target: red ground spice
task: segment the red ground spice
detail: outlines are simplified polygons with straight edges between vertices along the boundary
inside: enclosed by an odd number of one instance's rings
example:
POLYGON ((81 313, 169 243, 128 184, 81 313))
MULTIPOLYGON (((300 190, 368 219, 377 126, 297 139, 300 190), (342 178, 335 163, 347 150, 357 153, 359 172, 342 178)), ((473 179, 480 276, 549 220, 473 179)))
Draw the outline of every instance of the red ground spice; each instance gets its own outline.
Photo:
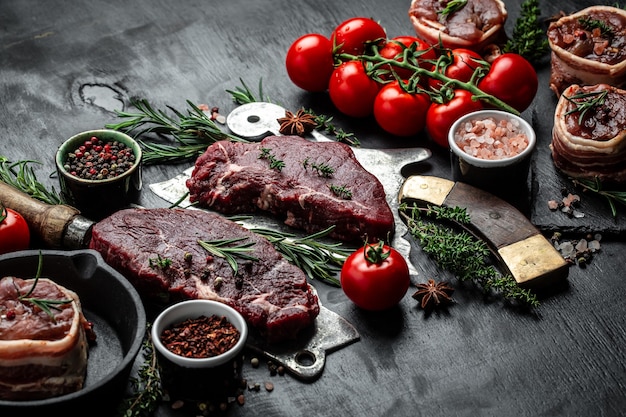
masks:
POLYGON ((233 348, 240 338, 240 332, 226 317, 217 315, 207 316, 203 315, 194 319, 188 319, 184 321, 173 325, 164 330, 160 337, 161 341, 166 348, 173 353, 184 357, 193 358, 206 358, 216 356, 224 353, 233 348))

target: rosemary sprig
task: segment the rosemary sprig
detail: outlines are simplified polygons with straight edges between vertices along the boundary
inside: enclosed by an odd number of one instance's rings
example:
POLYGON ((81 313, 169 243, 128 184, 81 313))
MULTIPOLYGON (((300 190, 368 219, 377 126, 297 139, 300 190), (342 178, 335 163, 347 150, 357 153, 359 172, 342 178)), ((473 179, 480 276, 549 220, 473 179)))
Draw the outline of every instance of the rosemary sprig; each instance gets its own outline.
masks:
POLYGON ((122 401, 118 409, 120 417, 151 417, 156 410, 163 395, 160 378, 160 374, 156 355, 150 334, 150 324, 148 324, 142 345, 143 362, 137 372, 137 377, 131 377, 130 382, 132 391, 131 395, 122 401))
POLYGON ((447 3, 446 7, 441 10, 440 10, 436 13, 440 15, 440 19, 444 20, 450 15, 464 7, 467 4, 467 0, 451 0, 447 3))
POLYGON ((573 183, 582 187, 586 190, 596 193, 604 197, 607 201, 610 207, 613 218, 617 216, 617 209, 616 202, 626 206, 626 191, 608 190, 603 189, 603 185, 599 178, 596 178, 592 180, 588 179, 572 179, 573 183))
POLYGON ((243 237, 241 238, 236 238, 208 241, 198 240, 199 245, 213 255, 225 259, 233 271, 235 277, 238 273, 238 264, 235 257, 246 260, 256 261, 259 259, 247 253, 254 251, 252 247, 255 243, 251 242, 236 244, 248 238, 243 237))
POLYGON ((271 149, 269 148, 261 148, 261 152, 258 158, 261 159, 266 159, 269 161, 271 170, 272 169, 276 169, 278 171, 282 171, 282 169, 286 166, 284 162, 284 161, 278 159, 271 153, 271 149))
POLYGON ((22 302, 27 302, 36 306, 46 313, 53 321, 56 321, 52 309, 59 310, 58 306, 68 304, 72 302, 72 299, 46 299, 31 297, 39 281, 43 264, 43 256, 41 252, 39 252, 37 271, 32 285, 26 294, 21 294, 20 291, 14 281, 13 284, 18 295, 18 300, 22 302))
POLYGON ((107 124, 106 128, 124 132, 137 138, 142 137, 141 143, 144 150, 144 163, 149 164, 180 162, 199 156, 209 144, 226 139, 245 142, 245 140, 225 133, 220 129, 214 121, 197 106, 187 99, 188 108, 184 113, 170 106, 166 106, 172 115, 163 110, 155 109, 146 99, 131 99, 131 105, 136 108, 137 112, 116 111, 117 116, 125 120, 119 123, 107 124), (147 145, 151 139, 147 135, 155 135, 159 139, 167 138, 175 143, 162 145, 157 144, 147 145))
POLYGON ((579 116, 578 123, 582 125, 584 117, 588 111, 597 107, 604 105, 605 100, 608 93, 608 90, 582 93, 578 93, 571 96, 564 96, 567 100, 575 105, 575 108, 567 112, 565 115, 569 115, 574 113, 579 112, 579 116))
POLYGON ((344 261, 353 250, 344 250, 341 243, 325 243, 319 240, 326 237, 334 229, 334 225, 324 230, 299 238, 292 234, 280 232, 274 230, 263 228, 250 228, 251 231, 264 237, 270 241, 276 249, 279 252, 291 263, 303 270, 309 278, 320 280, 334 286, 340 287, 340 282, 337 276, 340 271, 344 261))
POLYGON ((224 90, 232 96, 234 102, 238 104, 245 104, 262 101, 271 102, 269 97, 264 98, 263 90, 262 79, 259 80, 258 89, 258 97, 251 91, 244 81, 240 77, 240 81, 242 85, 241 87, 237 86, 234 90, 224 90))
POLYGON ((40 201, 53 205, 62 204, 64 201, 60 194, 57 193, 53 187, 49 190, 40 182, 39 182, 31 164, 41 164, 40 162, 31 160, 23 160, 12 162, 4 156, 0 155, 0 181, 5 183, 23 192, 40 201))
POLYGON ((328 186, 331 191, 337 196, 341 198, 346 200, 350 200, 352 198, 352 194, 351 190, 348 189, 346 185, 339 186, 334 184, 329 184, 328 186))
POLYGON ((400 208, 401 214, 406 221, 410 233, 420 244, 424 252, 433 258, 440 267, 456 275, 459 280, 473 282, 477 285, 487 294, 495 291, 501 294, 506 300, 514 300, 528 306, 534 307, 540 305, 536 295, 529 290, 521 288, 510 275, 503 275, 492 265, 487 262, 490 255, 489 249, 485 242, 476 238, 466 231, 458 231, 438 223, 424 221, 421 216, 434 217, 440 219, 446 219, 463 224, 469 222, 469 217, 461 216, 458 210, 447 212, 431 208, 421 209, 416 206, 409 206, 403 203, 400 208), (452 214, 449 218, 446 214, 452 214))
POLYGON ((578 23, 585 29, 589 31, 593 31, 595 29, 600 29, 600 32, 603 37, 608 38, 614 36, 614 32, 613 28, 604 21, 597 19, 593 19, 589 16, 585 16, 578 19, 578 23))
POLYGON ((524 0, 521 5, 520 17, 516 20, 511 39, 506 42, 503 48, 505 52, 512 52, 521 55, 531 62, 536 62, 549 51, 549 44, 546 33, 539 20, 540 13, 539 4, 539 0, 524 0))

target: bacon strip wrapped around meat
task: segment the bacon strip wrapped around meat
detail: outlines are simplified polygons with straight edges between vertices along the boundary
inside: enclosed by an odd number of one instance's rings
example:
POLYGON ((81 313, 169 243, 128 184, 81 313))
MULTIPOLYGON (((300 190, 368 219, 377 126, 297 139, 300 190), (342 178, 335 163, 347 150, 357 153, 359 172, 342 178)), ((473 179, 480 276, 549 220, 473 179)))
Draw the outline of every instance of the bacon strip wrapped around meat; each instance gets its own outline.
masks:
POLYGON ((591 86, 570 85, 563 93, 557 104, 555 114, 551 148, 553 161, 557 169, 573 178, 597 179, 614 183, 626 183, 626 91, 604 84, 591 86))

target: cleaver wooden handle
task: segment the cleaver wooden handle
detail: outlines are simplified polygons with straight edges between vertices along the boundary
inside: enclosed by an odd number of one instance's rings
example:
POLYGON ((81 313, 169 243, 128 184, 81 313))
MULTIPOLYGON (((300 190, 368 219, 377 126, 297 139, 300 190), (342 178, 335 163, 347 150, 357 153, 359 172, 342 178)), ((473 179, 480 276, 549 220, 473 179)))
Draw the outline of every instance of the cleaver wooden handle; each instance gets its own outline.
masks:
MULTIPOLYGON (((68 245, 67 241, 68 231, 73 223, 78 223, 80 211, 70 206, 64 205, 50 205, 35 199, 23 192, 5 183, 0 181, 0 201, 5 207, 10 208, 20 213, 27 222, 31 233, 39 239, 46 247, 55 248, 70 248, 76 245, 68 245)), ((87 237, 81 236, 81 240, 87 237)))
POLYGON ((464 208, 471 219, 471 227, 477 236, 485 240, 499 260, 520 286, 541 287, 566 278, 570 267, 557 250, 523 214, 507 202, 489 193, 461 182, 455 182, 437 177, 416 175, 408 178, 401 187, 398 198, 401 203, 411 199, 421 206, 430 205, 464 208))

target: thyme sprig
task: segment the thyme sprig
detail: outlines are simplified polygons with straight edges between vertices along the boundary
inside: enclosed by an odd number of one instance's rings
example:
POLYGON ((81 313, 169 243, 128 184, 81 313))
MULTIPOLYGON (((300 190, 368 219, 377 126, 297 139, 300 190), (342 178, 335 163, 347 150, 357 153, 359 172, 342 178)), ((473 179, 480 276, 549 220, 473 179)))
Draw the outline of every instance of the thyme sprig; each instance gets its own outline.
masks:
POLYGON ((331 285, 339 287, 341 283, 337 277, 345 260, 353 250, 349 249, 343 249, 342 243, 327 243, 322 240, 332 232, 334 225, 324 230, 302 237, 291 234, 265 228, 250 228, 251 231, 268 239, 279 252, 291 263, 303 270, 309 278, 323 281, 331 285))
POLYGON ((212 255, 225 259, 233 271, 233 275, 238 275, 238 264, 236 258, 247 260, 256 261, 259 259, 249 254, 249 253, 254 251, 253 245, 254 247, 255 242, 239 243, 248 238, 243 237, 239 238, 234 238, 208 241, 202 240, 198 240, 198 244, 212 255))
POLYGON ((276 156, 271 152, 271 148, 261 148, 261 152, 258 158, 261 159, 267 159, 270 163, 269 165, 270 169, 275 169, 280 172, 286 165, 282 160, 276 158, 276 156))
POLYGON ((64 201, 60 194, 57 193, 53 186, 49 191, 38 179, 31 164, 41 164, 40 162, 31 160, 22 160, 13 162, 4 156, 0 155, 0 181, 5 183, 23 192, 40 201, 53 205, 62 204, 64 201))
POLYGON ((564 115, 568 115, 579 112, 578 124, 582 124, 585 116, 588 111, 600 106, 604 105, 608 90, 604 90, 600 91, 588 92, 582 93, 578 93, 568 97, 564 95, 565 99, 574 104, 575 108, 569 111, 564 115))
POLYGON ((324 177, 331 177, 335 170, 329 165, 323 162, 319 163, 311 162, 309 156, 302 162, 303 166, 306 171, 309 167, 316 172, 319 176, 324 177))
POLYGON ((593 179, 574 179, 572 180, 574 184, 582 187, 586 190, 597 194, 605 198, 610 207, 613 218, 617 216, 617 208, 616 203, 618 203, 626 206, 626 191, 610 190, 605 190, 600 179, 596 177, 593 179))
POLYGON ((539 0, 524 0, 521 5, 520 17, 516 20, 513 30, 512 36, 505 44, 503 48, 504 52, 510 52, 519 54, 531 62, 536 62, 546 54, 549 50, 549 43, 547 38, 546 31, 541 25, 539 18, 540 15, 539 0))
POLYGON ((132 393, 120 403, 118 410, 121 417, 148 417, 153 415, 162 399, 163 394, 157 357, 150 334, 150 322, 148 324, 142 345, 143 362, 137 372, 137 377, 131 377, 130 381, 132 393))
POLYGON ((444 20, 450 15, 454 13, 462 8, 467 4, 467 0, 450 0, 443 9, 439 10, 437 13, 440 17, 440 19, 444 20))
POLYGON ((245 142, 244 139, 224 133, 211 118, 196 105, 187 99, 187 112, 182 112, 171 106, 166 106, 170 114, 164 110, 154 108, 147 99, 131 99, 130 104, 137 109, 133 112, 116 110, 115 114, 125 120, 118 123, 107 124, 105 128, 121 131, 140 139, 139 141, 144 151, 143 160, 144 164, 151 164, 181 162, 199 156, 209 144, 226 139, 245 142), (171 143, 161 143, 154 139, 170 139, 171 143), (156 136, 151 138, 150 134, 156 136))
POLYGON ((72 299, 46 299, 31 297, 39 281, 43 264, 43 255, 39 251, 37 271, 32 285, 26 294, 21 294, 20 291, 14 281, 13 284, 18 295, 18 301, 25 302, 35 305, 43 311, 54 321, 56 321, 52 310, 60 310, 57 306, 68 304, 72 302, 72 299))
POLYGON ((446 219, 463 225, 469 223, 469 218, 461 213, 458 208, 439 208, 429 207, 425 209, 403 203, 400 207, 401 215, 405 220, 410 233, 420 244, 423 251, 435 260, 439 267, 452 273, 461 281, 467 281, 475 283, 485 294, 500 293, 506 300, 519 302, 526 306, 535 307, 539 305, 538 297, 530 290, 519 287, 511 275, 502 275, 492 264, 488 263, 491 253, 486 243, 466 231, 458 231, 439 222, 425 221, 422 217, 428 217, 438 219, 446 219))
POLYGON ((331 191, 337 196, 341 198, 346 200, 350 200, 352 197, 352 191, 346 186, 348 185, 341 185, 341 186, 333 184, 329 184, 328 186, 331 191))

